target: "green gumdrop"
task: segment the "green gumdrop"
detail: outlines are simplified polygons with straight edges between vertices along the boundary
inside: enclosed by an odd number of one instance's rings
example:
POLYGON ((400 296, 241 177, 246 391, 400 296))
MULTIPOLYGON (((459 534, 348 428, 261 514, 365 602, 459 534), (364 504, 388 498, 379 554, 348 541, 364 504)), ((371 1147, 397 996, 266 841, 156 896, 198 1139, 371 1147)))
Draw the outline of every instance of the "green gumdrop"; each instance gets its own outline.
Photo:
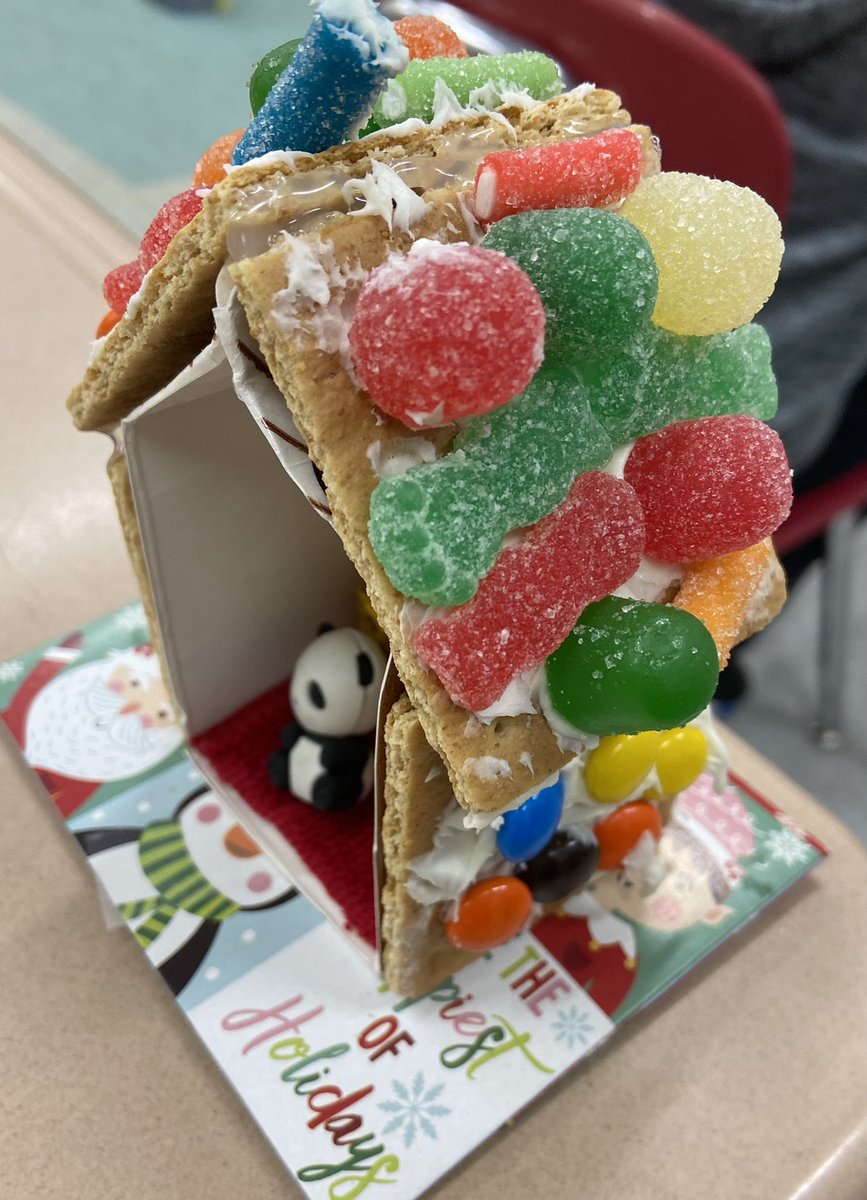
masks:
POLYGON ((521 266, 538 289, 546 310, 546 354, 573 362, 611 353, 633 341, 649 324, 658 293, 658 271, 650 246, 638 229, 616 213, 590 208, 521 212, 495 223, 482 241, 484 246, 504 252, 521 266))
POLYGON ((577 475, 604 465, 612 454, 612 443, 591 412, 583 388, 574 371, 566 367, 544 365, 522 394, 503 406, 468 422, 457 436, 452 451, 436 461, 414 467, 401 476, 381 481, 372 496, 369 529, 370 541, 389 579, 400 592, 432 605, 459 605, 473 598, 481 578, 490 570, 509 531, 536 523, 563 502, 577 475))
POLYGON ((492 109, 503 103, 505 92, 523 90, 536 100, 544 100, 562 92, 562 84, 556 62, 545 55, 531 50, 501 55, 481 55, 463 58, 440 57, 412 60, 405 71, 389 82, 374 106, 372 117, 377 127, 383 128, 413 117, 429 123, 434 115, 437 81, 441 80, 453 93, 462 106, 468 106, 473 92, 481 93, 471 98, 479 105, 492 109))
POLYGON ((752 323, 730 332, 704 336, 680 336, 650 325, 634 344, 611 356, 576 366, 588 389, 591 406, 616 446, 657 431, 676 421, 707 416, 747 414, 768 421, 777 410, 777 386, 771 364, 771 347, 764 328, 752 323))
POLYGON ((264 56, 256 66, 248 85, 251 108, 254 116, 258 113, 269 93, 279 77, 291 62, 302 40, 301 38, 291 40, 277 47, 264 56))
POLYGON ((600 736, 635 733, 681 726, 699 714, 707 706, 717 685, 720 661, 712 636, 702 622, 688 612, 676 608, 611 596, 587 606, 573 632, 545 663, 548 697, 555 712, 575 730, 600 736))

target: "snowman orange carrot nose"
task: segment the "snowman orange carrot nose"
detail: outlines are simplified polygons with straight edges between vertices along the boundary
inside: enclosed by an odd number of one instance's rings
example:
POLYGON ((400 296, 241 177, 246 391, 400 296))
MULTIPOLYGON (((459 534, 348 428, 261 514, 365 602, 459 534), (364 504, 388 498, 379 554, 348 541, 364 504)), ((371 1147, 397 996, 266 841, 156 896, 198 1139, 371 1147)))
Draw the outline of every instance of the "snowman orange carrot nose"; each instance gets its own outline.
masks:
POLYGON ((240 858, 246 858, 255 856, 261 853, 260 847, 239 824, 234 824, 223 837, 224 844, 229 853, 240 858))

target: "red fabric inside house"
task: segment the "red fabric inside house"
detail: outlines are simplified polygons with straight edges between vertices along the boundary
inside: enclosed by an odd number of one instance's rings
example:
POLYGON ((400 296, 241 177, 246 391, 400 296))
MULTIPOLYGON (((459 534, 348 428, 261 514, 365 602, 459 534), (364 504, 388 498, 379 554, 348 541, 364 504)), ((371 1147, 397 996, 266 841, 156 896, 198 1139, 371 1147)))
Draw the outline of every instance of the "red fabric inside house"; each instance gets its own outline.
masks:
POLYGON ((280 684, 193 740, 193 746, 209 760, 219 777, 238 792, 254 811, 275 825, 345 913, 347 927, 375 946, 373 845, 374 837, 374 807, 371 797, 348 812, 322 812, 276 788, 269 779, 267 769, 268 757, 279 747, 282 727, 291 721, 287 684, 280 684))

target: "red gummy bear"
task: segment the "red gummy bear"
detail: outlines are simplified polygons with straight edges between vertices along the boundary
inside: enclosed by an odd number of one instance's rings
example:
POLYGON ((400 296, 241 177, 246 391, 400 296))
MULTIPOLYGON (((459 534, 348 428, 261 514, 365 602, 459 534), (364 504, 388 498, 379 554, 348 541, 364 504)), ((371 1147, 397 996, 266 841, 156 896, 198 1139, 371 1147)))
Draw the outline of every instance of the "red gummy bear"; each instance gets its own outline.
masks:
POLYGON ((202 207, 202 197, 197 193, 197 189, 190 189, 173 197, 162 206, 148 228, 142 240, 140 250, 140 259, 144 273, 149 271, 161 260, 174 236, 193 219, 202 207))

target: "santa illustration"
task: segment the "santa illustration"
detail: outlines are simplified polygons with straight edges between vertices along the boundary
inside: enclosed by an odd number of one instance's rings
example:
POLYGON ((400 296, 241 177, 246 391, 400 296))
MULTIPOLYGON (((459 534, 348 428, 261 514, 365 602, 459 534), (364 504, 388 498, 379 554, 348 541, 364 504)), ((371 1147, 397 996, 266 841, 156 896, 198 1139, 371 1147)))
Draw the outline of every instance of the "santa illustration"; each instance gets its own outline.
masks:
POLYGON ((636 926, 673 936, 698 925, 720 926, 736 911, 724 902, 745 872, 741 860, 755 852, 753 821, 740 796, 732 787, 717 795, 711 775, 704 775, 676 800, 671 822, 665 827, 658 848, 659 869, 645 876, 630 870, 600 874, 589 889, 566 902, 564 915, 545 916, 532 930, 609 1016, 623 1003, 635 980, 638 962, 636 926))
POLYGON ((81 653, 83 636, 74 633, 60 645, 48 649, 15 696, 2 718, 65 818, 79 809, 102 784, 137 776, 164 761, 184 739, 160 674, 158 661, 150 645, 110 652, 106 658, 74 666, 81 653))

